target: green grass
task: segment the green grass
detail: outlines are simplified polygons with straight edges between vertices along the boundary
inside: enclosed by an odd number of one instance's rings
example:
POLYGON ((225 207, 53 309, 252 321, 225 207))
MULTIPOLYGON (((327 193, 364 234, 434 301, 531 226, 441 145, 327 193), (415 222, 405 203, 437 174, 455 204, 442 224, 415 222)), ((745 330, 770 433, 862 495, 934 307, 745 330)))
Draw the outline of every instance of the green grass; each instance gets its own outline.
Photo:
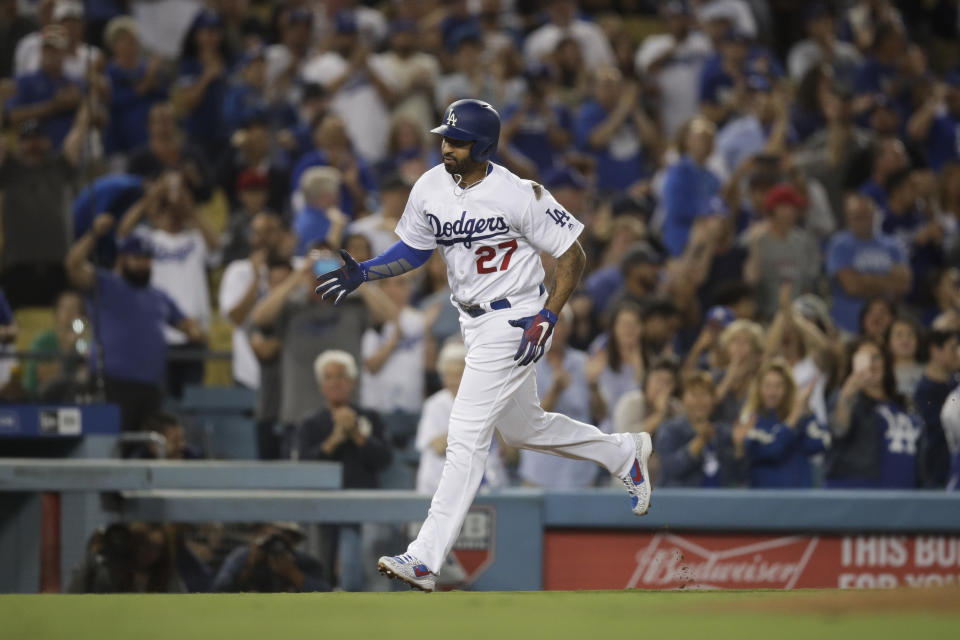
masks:
POLYGON ((207 640, 271 640, 337 638, 390 640, 395 638, 504 639, 576 638, 580 640, 616 638, 726 640, 821 638, 923 640, 958 637, 960 610, 950 602, 957 602, 960 592, 952 591, 948 597, 926 598, 920 594, 900 597, 890 592, 858 593, 828 591, 785 592, 668 592, 620 591, 610 592, 469 593, 463 592, 433 594, 409 593, 370 594, 238 595, 0 596, 0 638, 7 640, 105 640, 202 639, 207 640), (940 611, 920 611, 915 608, 935 599, 941 602, 940 611))

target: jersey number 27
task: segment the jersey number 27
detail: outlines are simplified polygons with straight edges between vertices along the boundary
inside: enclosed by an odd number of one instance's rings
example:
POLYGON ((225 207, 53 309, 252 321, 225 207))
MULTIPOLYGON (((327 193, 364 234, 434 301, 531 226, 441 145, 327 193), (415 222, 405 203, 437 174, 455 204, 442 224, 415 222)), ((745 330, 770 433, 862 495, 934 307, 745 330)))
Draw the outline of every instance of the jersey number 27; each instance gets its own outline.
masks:
POLYGON ((489 246, 483 246, 478 248, 475 253, 478 257, 476 262, 478 274, 484 274, 493 273, 497 271, 504 271, 508 268, 512 254, 519 247, 516 239, 505 242, 499 243, 496 248, 489 246), (507 249, 499 266, 499 267, 487 264, 497 256, 498 249, 502 250, 507 249))

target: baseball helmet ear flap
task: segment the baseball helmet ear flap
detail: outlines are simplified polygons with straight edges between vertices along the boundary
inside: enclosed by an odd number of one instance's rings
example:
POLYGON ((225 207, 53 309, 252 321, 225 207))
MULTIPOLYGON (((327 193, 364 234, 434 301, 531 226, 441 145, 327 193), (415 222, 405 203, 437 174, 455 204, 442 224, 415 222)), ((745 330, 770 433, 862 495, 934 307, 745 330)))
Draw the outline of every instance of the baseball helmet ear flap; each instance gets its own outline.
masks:
POLYGON ((488 103, 473 99, 463 99, 453 103, 445 110, 442 123, 430 132, 458 140, 475 142, 470 151, 471 158, 477 162, 485 162, 496 152, 500 131, 500 116, 496 109, 488 103))

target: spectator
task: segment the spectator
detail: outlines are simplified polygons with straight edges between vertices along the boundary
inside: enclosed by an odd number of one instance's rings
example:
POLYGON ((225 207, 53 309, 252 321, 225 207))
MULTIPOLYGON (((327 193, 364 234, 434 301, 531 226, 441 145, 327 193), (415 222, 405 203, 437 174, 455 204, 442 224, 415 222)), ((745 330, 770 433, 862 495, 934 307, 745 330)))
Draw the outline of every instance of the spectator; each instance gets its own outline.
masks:
POLYGON ((713 50, 710 40, 701 32, 696 29, 691 10, 686 0, 673 0, 661 4, 661 12, 666 22, 667 33, 655 34, 646 37, 636 55, 636 68, 638 73, 652 78, 659 90, 658 102, 659 120, 666 136, 672 138, 682 125, 697 114, 699 105, 697 86, 704 63, 713 50))
POLYGON ((32 17, 18 11, 17 0, 4 0, 0 5, 0 57, 0 78, 9 78, 15 75, 14 65, 15 53, 19 43, 36 30, 36 24, 32 17))
POLYGON ((960 71, 955 71, 947 76, 945 83, 937 83, 922 106, 914 112, 907 125, 907 131, 912 141, 924 146, 926 158, 932 169, 939 171, 948 163, 960 160, 960 141, 957 131, 960 126, 960 71))
POLYGON ((309 9, 298 7, 283 7, 277 19, 277 25, 280 34, 277 42, 268 46, 265 53, 267 66, 266 71, 267 85, 272 94, 280 98, 284 98, 292 104, 296 104, 304 97, 302 76, 303 68, 309 57, 311 49, 311 39, 313 24, 313 14, 309 9))
MULTIPOLYGON (((568 346, 568 340, 572 326, 573 314, 569 307, 564 307, 555 328, 551 348, 537 365, 537 388, 545 390, 541 402, 545 411, 561 413, 581 422, 596 425, 608 415, 608 408, 599 386, 596 368, 589 369, 587 354, 568 346)), ((569 459, 529 450, 521 450, 518 471, 519 476, 526 484, 560 490, 593 487, 597 479, 598 466, 592 461, 569 459)))
POLYGON ((231 136, 246 124, 251 114, 261 112, 265 114, 270 129, 274 131, 285 129, 291 131, 297 121, 297 114, 292 106, 269 92, 267 82, 266 51, 261 47, 246 52, 238 62, 239 70, 235 79, 225 92, 223 104, 223 117, 227 135, 231 136))
POLYGON ((751 488, 811 488, 813 484, 810 456, 822 452, 829 447, 830 436, 809 413, 808 401, 814 388, 813 383, 799 390, 785 361, 776 359, 763 364, 752 381, 749 396, 738 424, 734 429, 733 438, 736 447, 742 448, 746 455, 751 488))
MULTIPOLYGON (((643 241, 648 235, 644 224, 631 215, 621 215, 614 218, 609 239, 600 259, 596 261, 596 267, 584 279, 584 286, 598 313, 603 313, 613 296, 620 291, 624 284, 626 276, 625 271, 631 271, 636 258, 645 261, 660 262, 660 257, 654 255, 654 250, 648 243, 643 241)), ((647 279, 642 276, 633 282, 640 282, 647 279)), ((641 292, 641 298, 647 292, 641 292)))
POLYGON ((0 140, 0 208, 4 212, 2 219, 3 250, 1 283, 13 307, 51 305, 66 283, 62 263, 71 241, 69 221, 64 213, 64 208, 81 155, 82 142, 89 127, 88 110, 82 109, 77 117, 61 151, 53 151, 50 137, 37 120, 27 120, 19 127, 19 147, 17 152, 9 152, 0 140))
POLYGON ((714 415, 718 421, 730 425, 735 423, 747 398, 750 383, 753 375, 761 364, 763 353, 764 332, 762 327, 756 323, 746 320, 736 320, 724 329, 719 338, 719 345, 723 353, 723 362, 725 367, 716 390, 714 415))
MULTIPOLYGON (((650 433, 653 438, 661 426, 668 422, 682 417, 684 409, 678 397, 679 387, 679 367, 675 359, 663 358, 652 362, 644 378, 643 388, 625 393, 614 407, 612 419, 614 432, 621 433, 644 431, 650 433)), ((650 462, 650 473, 655 482, 659 483, 660 471, 659 457, 654 453, 650 462)))
POLYGON ((831 281, 833 320, 841 330, 851 333, 857 332, 857 319, 867 299, 876 296, 887 296, 893 299, 899 298, 909 292, 912 275, 904 249, 894 239, 874 233, 874 204, 864 196, 850 194, 846 200, 846 229, 834 235, 827 249, 826 271, 831 281))
POLYGON ((22 39, 16 49, 16 75, 22 75, 36 72, 42 68, 44 33, 48 27, 54 27, 66 37, 62 70, 64 74, 79 80, 87 78, 90 69, 99 70, 103 62, 103 56, 99 49, 83 41, 84 25, 84 4, 75 0, 56 0, 52 5, 49 22, 41 18, 43 29, 22 39))
MULTIPOLYGON (((131 235, 143 217, 147 216, 151 225, 144 233, 151 247, 152 255, 151 285, 170 297, 182 312, 195 321, 204 333, 208 330, 212 313, 206 273, 207 266, 213 264, 218 250, 219 238, 199 214, 181 174, 169 172, 156 182, 148 192, 145 205, 131 207, 120 222, 117 233, 121 241, 131 235)), ((184 386, 200 384, 203 380, 204 362, 195 355, 195 349, 205 343, 205 338, 197 340, 173 327, 167 327, 164 332, 168 346, 167 357, 173 356, 167 366, 167 391, 175 397, 181 397, 184 386), (183 360, 175 355, 183 353, 183 360)))
MULTIPOLYGON (((280 420, 282 380, 281 357, 282 344, 273 326, 267 327, 252 327, 248 329, 249 347, 254 355, 258 373, 257 402, 254 414, 257 429, 258 457, 263 460, 280 459, 283 445, 283 425, 280 420)), ((271 291, 282 284, 291 275, 292 267, 289 260, 274 258, 267 266, 267 292, 271 291)), ((234 346, 234 362, 236 362, 238 351, 234 346)))
POLYGON ((897 392, 907 398, 913 398, 918 383, 923 375, 925 367, 920 363, 921 335, 921 327, 912 317, 902 315, 893 320, 887 333, 886 345, 893 359, 895 376, 897 383, 897 392))
POLYGON ((858 323, 859 336, 867 338, 879 344, 884 344, 890 328, 897 315, 897 307, 888 300, 882 297, 878 297, 870 300, 865 303, 861 312, 858 323))
POLYGON ((333 167, 314 167, 304 172, 300 181, 300 190, 304 197, 305 205, 296 215, 294 222, 294 230, 298 239, 295 253, 299 256, 304 256, 308 248, 318 241, 335 248, 340 247, 348 217, 336 205, 341 182, 341 173, 333 167))
POLYGON ((836 10, 827 2, 813 2, 806 8, 806 24, 807 38, 797 43, 791 48, 788 59, 788 69, 791 79, 798 83, 813 68, 825 62, 831 66, 838 77, 842 79, 850 79, 861 62, 861 57, 857 47, 837 39, 836 10))
POLYGON ((929 280, 932 284, 931 296, 935 306, 925 314, 925 323, 932 326, 947 327, 960 331, 960 270, 952 267, 940 271, 930 276, 929 280))
POLYGON ((646 164, 658 156, 660 141, 656 126, 647 116, 639 103, 640 95, 639 85, 633 81, 624 84, 620 72, 613 67, 604 66, 597 70, 594 76, 594 86, 592 99, 586 101, 577 113, 574 128, 578 148, 592 156, 596 164, 596 187, 602 191, 628 190, 649 173, 646 164))
POLYGON ((199 460, 205 457, 202 451, 187 443, 186 433, 183 425, 177 415, 167 411, 162 411, 152 416, 148 417, 144 424, 144 430, 162 436, 165 448, 162 452, 154 441, 127 457, 134 458, 162 459, 171 460, 199 460))
POLYGON ((827 456, 826 486, 832 488, 887 488, 910 489, 917 487, 917 455, 921 429, 907 412, 904 400, 897 392, 892 360, 886 349, 868 340, 862 340, 852 345, 849 371, 841 388, 830 425, 834 442, 827 456))
POLYGON ((334 112, 342 118, 353 144, 361 158, 370 163, 376 163, 383 159, 386 147, 389 124, 389 113, 387 106, 395 97, 395 80, 388 75, 390 70, 379 57, 371 54, 368 45, 359 38, 356 15, 351 11, 342 9, 335 14, 335 32, 329 50, 314 57, 304 66, 302 75, 306 81, 320 84, 333 96, 331 106, 334 112))
POLYGON ((786 97, 782 90, 774 88, 764 75, 750 75, 745 82, 745 103, 747 107, 742 116, 734 118, 719 130, 716 139, 716 147, 728 174, 735 172, 745 162, 757 154, 783 154, 796 137, 790 129, 789 114, 786 97))
MULTIPOLYGON (((319 355, 314 364, 316 382, 324 398, 324 407, 305 418, 298 429, 296 446, 301 460, 332 460, 342 463, 344 489, 372 489, 377 487, 377 473, 389 466, 392 456, 380 417, 376 412, 359 408, 350 401, 357 384, 358 372, 355 360, 351 354, 338 350, 328 350, 319 355)), ((333 539, 331 558, 338 558, 338 586, 348 591, 363 590, 363 570, 360 540, 360 527, 356 525, 343 525, 332 535, 333 539)))
POLYGON ((881 232, 896 239, 909 251, 911 270, 914 280, 911 299, 917 299, 919 290, 929 274, 943 265, 944 255, 943 247, 944 239, 944 229, 938 220, 926 220, 918 208, 918 194, 916 176, 907 168, 893 174, 887 179, 886 188, 888 195, 888 209, 881 225, 881 232))
POLYGON ((132 18, 124 16, 113 19, 107 26, 104 37, 112 56, 106 67, 106 75, 110 83, 109 119, 104 134, 104 145, 106 154, 127 154, 148 144, 148 116, 153 105, 166 102, 169 77, 163 61, 156 56, 144 61, 140 54, 137 24, 132 18))
POLYGON ((304 153, 293 169, 291 181, 294 190, 300 189, 304 172, 314 166, 327 166, 337 169, 341 172, 341 182, 339 200, 339 208, 352 219, 358 219, 367 209, 367 198, 376 191, 375 178, 368 164, 354 153, 343 120, 335 115, 328 115, 318 122, 313 131, 314 150, 304 153))
MULTIPOLYGON (((415 445, 420 457, 416 480, 416 491, 424 495, 432 496, 437 488, 443 468, 447 444, 447 433, 455 396, 464 371, 466 350, 459 341, 451 340, 440 351, 436 366, 441 378, 443 387, 424 401, 422 412, 417 429, 415 445)), ((494 439, 487 459, 482 485, 501 485, 506 479, 497 443, 494 439)))
POLYGON ((189 139, 201 149, 208 162, 214 163, 219 156, 222 145, 228 134, 222 121, 222 109, 227 86, 228 53, 223 34, 223 21, 217 13, 205 9, 197 13, 189 30, 184 39, 179 64, 179 77, 173 99, 178 111, 185 114, 183 124, 189 139))
POLYGON ((860 192, 870 197, 884 215, 889 211, 887 184, 890 177, 909 167, 909 159, 906 148, 899 138, 888 136, 878 140, 875 146, 871 178, 860 187, 860 192))
MULTIPOLYGON (((133 206, 139 205, 144 208, 149 202, 146 198, 146 188, 148 180, 136 175, 117 173, 111 173, 96 179, 78 194, 72 205, 72 211, 74 240, 90 230, 97 216, 101 213, 108 213, 115 221, 119 221, 133 206)), ((97 265, 109 268, 113 266, 116 259, 117 243, 111 227, 110 234, 100 238, 95 247, 94 259, 97 265)))
POLYGON ((706 164, 713 151, 716 128, 709 120, 698 116, 682 127, 677 137, 680 159, 667 168, 663 188, 664 223, 663 230, 663 241, 672 256, 676 257, 682 254, 686 248, 692 226, 698 217, 709 215, 717 208, 711 201, 719 194, 721 182, 706 164))
POLYGON ((251 389, 259 388, 259 369, 247 335, 249 327, 249 315, 256 303, 266 294, 267 265, 283 257, 280 248, 283 230, 279 216, 263 211, 252 216, 246 234, 247 251, 244 257, 231 260, 228 264, 221 281, 218 298, 220 312, 228 319, 233 327, 232 340, 232 369, 234 382, 251 389))
POLYGON ((730 425, 710 420, 716 398, 716 391, 712 380, 707 372, 689 372, 683 376, 681 386, 685 417, 666 422, 657 431, 655 437, 655 449, 658 453, 661 467, 659 487, 705 487, 730 486, 737 483, 742 473, 742 461, 737 458, 730 425))
POLYGON ((393 115, 404 114, 414 122, 421 131, 435 127, 433 105, 435 86, 440 74, 440 65, 434 56, 421 50, 420 31, 417 22, 413 20, 397 19, 390 24, 389 46, 386 51, 378 56, 379 64, 386 76, 392 79, 394 84, 391 106, 393 115))
POLYGON ((504 148, 511 147, 536 165, 537 174, 542 177, 555 167, 561 164, 563 155, 572 141, 573 119, 567 108, 553 96, 549 68, 543 67, 527 73, 527 89, 521 101, 505 106, 501 115, 503 122, 499 144, 504 148))
POLYGON ((298 526, 279 523, 261 526, 257 536, 250 544, 236 547, 225 559, 221 568, 212 582, 210 590, 216 592, 315 592, 330 591, 330 586, 323 576, 323 566, 318 560, 295 549, 305 537, 298 526))
POLYGON ((173 104, 169 102, 161 102, 151 106, 147 119, 147 145, 132 152, 127 163, 128 173, 147 179, 152 178, 169 170, 176 170, 182 173, 194 197, 197 202, 207 202, 212 197, 213 183, 212 168, 202 151, 187 141, 182 130, 177 126, 173 104))
POLYGON ((222 241, 223 246, 222 263, 227 264, 245 257, 251 252, 251 238, 253 222, 257 216, 263 213, 269 213, 266 207, 268 196, 269 181, 266 176, 252 169, 247 169, 238 176, 236 186, 236 193, 240 207, 231 213, 222 241))
POLYGON ((89 317, 100 319, 91 355, 91 367, 96 375, 103 375, 106 400, 120 405, 123 430, 141 430, 147 416, 155 414, 161 406, 167 349, 162 327, 172 326, 182 331, 192 340, 202 342, 206 338, 196 321, 186 317, 170 297, 150 285, 152 260, 152 250, 140 236, 132 235, 120 245, 115 272, 93 266, 88 260, 97 239, 109 233, 114 223, 110 215, 102 214, 97 217, 91 230, 84 234, 70 249, 66 258, 66 271, 71 284, 85 293, 89 317))
POLYGON ((5 109, 12 124, 19 125, 31 120, 37 120, 51 141, 53 148, 60 149, 70 129, 81 101, 83 84, 80 79, 64 73, 62 67, 68 44, 67 36, 60 27, 52 26, 43 30, 40 64, 38 69, 17 76, 15 94, 6 102, 5 109))
POLYGON ((611 294, 607 301, 595 298, 595 308, 599 314, 607 308, 616 308, 626 301, 642 307, 651 302, 656 295, 661 281, 664 257, 646 242, 639 242, 632 245, 619 263, 622 286, 611 294))
POLYGON ((23 386, 28 398, 47 398, 54 393, 57 386, 69 380, 76 380, 79 372, 83 367, 83 358, 89 350, 89 322, 86 316, 82 295, 67 289, 58 296, 54 310, 54 327, 38 334, 30 344, 30 351, 41 356, 40 358, 31 358, 26 364, 23 375, 23 386))
POLYGON ((339 262, 329 250, 318 250, 307 256, 281 284, 273 288, 251 311, 250 320, 256 328, 271 328, 281 344, 280 360, 282 385, 280 419, 284 425, 295 425, 309 411, 315 411, 326 402, 311 378, 313 370, 313 354, 335 349, 346 351, 358 362, 361 357, 362 336, 367 327, 395 320, 399 312, 378 287, 363 287, 358 290, 358 295, 344 301, 336 308, 324 303, 314 294, 315 276, 335 268, 339 262), (323 327, 323 331, 317 331, 315 327, 323 327))
POLYGON ((764 209, 769 216, 765 223, 754 228, 750 233, 749 256, 744 268, 744 281, 757 286, 757 310, 761 318, 771 318, 776 313, 780 288, 785 283, 791 283, 794 297, 813 291, 820 272, 821 259, 816 240, 811 233, 798 226, 799 218, 807 203, 805 199, 792 185, 784 183, 769 190, 765 196, 764 209))
POLYGON ((373 255, 379 255, 384 252, 398 240, 395 229, 401 217, 411 190, 411 184, 398 174, 392 174, 382 181, 380 189, 380 211, 352 222, 348 228, 350 234, 360 234, 366 237, 371 245, 373 255))
POLYGON ((924 421, 923 434, 921 438, 919 465, 921 486, 927 488, 942 488, 946 486, 950 470, 950 460, 948 444, 940 415, 950 393, 960 382, 957 375, 960 365, 958 358, 958 340, 955 333, 935 330, 928 335, 927 340, 929 359, 912 397, 917 411, 924 421))
POLYGON ((424 401, 425 337, 440 310, 440 303, 422 311, 411 306, 411 276, 405 275, 383 280, 379 285, 382 291, 399 311, 397 319, 378 328, 369 328, 364 332, 362 348, 363 364, 363 377, 360 387, 362 408, 378 412, 386 422, 392 441, 401 447, 414 435, 416 420, 424 401))
POLYGON ((429 129, 421 129, 416 121, 408 115, 401 113, 393 117, 388 142, 387 156, 377 169, 383 180, 389 179, 391 175, 398 174, 404 182, 412 185, 420 175, 439 162, 439 148, 427 138, 429 129))
POLYGON ((246 115, 243 128, 235 132, 230 141, 230 146, 221 154, 217 171, 219 184, 226 191, 231 207, 239 207, 236 190, 238 177, 245 171, 252 170, 266 177, 268 184, 268 199, 267 204, 270 210, 283 214, 288 210, 288 204, 290 173, 282 155, 273 152, 272 146, 274 139, 267 114, 261 110, 253 109, 246 115))
POLYGON ((529 66, 544 64, 549 53, 553 52, 563 37, 570 37, 575 41, 583 53, 584 62, 587 69, 596 72, 601 66, 614 64, 614 57, 612 49, 604 31, 597 25, 577 17, 578 3, 574 0, 558 0, 547 5, 547 13, 549 22, 528 35, 524 47, 524 56, 529 66))
MULTIPOLYGON (((625 302, 610 313, 604 346, 590 356, 586 374, 588 379, 596 379, 602 397, 606 407, 615 407, 620 398, 627 392, 638 389, 645 372, 641 341, 643 330, 641 309, 633 304, 625 302)), ((602 430, 610 431, 606 421, 600 425, 602 430)))

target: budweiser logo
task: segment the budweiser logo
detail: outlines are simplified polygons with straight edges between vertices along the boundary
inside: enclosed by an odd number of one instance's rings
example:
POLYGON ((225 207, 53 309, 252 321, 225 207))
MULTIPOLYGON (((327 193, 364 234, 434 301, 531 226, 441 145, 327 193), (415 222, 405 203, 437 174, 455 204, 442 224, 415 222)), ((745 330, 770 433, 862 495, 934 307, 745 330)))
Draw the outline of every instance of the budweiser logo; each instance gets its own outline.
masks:
POLYGON ((659 534, 654 536, 649 545, 636 553, 637 566, 625 588, 740 588, 793 588, 803 573, 818 542, 819 537, 781 537, 723 549, 707 549, 683 537, 671 534, 659 534))

